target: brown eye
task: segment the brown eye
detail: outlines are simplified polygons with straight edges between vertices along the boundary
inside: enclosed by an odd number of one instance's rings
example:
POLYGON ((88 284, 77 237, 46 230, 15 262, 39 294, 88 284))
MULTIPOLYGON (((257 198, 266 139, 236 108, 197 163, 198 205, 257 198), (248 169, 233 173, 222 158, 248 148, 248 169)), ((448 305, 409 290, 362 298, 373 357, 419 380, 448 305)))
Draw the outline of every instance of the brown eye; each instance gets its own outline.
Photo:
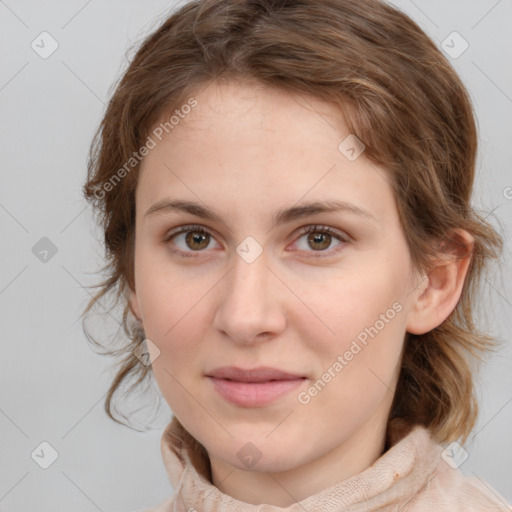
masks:
POLYGON ((344 236, 342 232, 340 233, 329 226, 313 225, 302 230, 301 236, 295 243, 298 248, 301 252, 310 253, 309 256, 314 257, 332 256, 340 250, 349 242, 348 235, 344 236), (338 242, 334 246, 333 242, 338 242))
POLYGON ((190 226, 183 226, 165 236, 164 242, 171 253, 186 257, 200 255, 209 253, 208 248, 215 239, 212 236, 209 231, 200 226, 188 225, 190 226))
POLYGON ((331 235, 327 233, 310 233, 307 239, 309 246, 315 250, 323 250, 329 247, 331 243, 332 239, 331 235))
POLYGON ((210 238, 210 234, 197 231, 190 231, 186 233, 185 241, 188 247, 193 250, 199 250, 203 249, 208 246, 210 238))

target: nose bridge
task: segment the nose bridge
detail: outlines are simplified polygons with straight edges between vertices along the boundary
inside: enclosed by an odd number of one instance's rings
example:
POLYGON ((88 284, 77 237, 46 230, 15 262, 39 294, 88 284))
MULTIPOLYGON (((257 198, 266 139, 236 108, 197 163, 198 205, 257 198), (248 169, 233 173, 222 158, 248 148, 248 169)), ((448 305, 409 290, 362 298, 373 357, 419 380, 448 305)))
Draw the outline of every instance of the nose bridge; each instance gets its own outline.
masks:
POLYGON ((233 267, 230 278, 228 288, 229 299, 235 301, 235 305, 243 309, 248 305, 257 308, 262 308, 266 302, 265 298, 268 293, 268 276, 269 272, 266 255, 262 252, 254 261, 248 260, 238 254, 234 255, 233 267))
POLYGON ((251 343, 260 333, 275 334, 284 327, 284 320, 277 303, 275 294, 272 290, 272 274, 267 266, 267 259, 262 252, 257 258, 251 261, 236 253, 233 260, 233 266, 226 279, 215 319, 215 327, 224 332, 233 340, 238 342, 251 343))

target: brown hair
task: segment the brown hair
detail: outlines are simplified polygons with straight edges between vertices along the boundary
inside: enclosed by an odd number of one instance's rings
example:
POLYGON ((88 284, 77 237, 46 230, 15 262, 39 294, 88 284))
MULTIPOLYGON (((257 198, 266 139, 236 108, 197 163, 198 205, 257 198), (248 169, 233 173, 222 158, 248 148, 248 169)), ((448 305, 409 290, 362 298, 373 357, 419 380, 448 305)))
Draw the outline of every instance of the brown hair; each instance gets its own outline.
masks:
POLYGON ((428 272, 430 258, 439 253, 442 241, 460 242, 454 229, 467 230, 475 239, 471 262, 458 306, 440 326, 423 335, 406 334, 400 375, 389 419, 399 418, 426 426, 440 443, 461 437, 464 443, 475 424, 478 409, 473 380, 474 364, 486 350, 496 350, 497 342, 474 326, 473 311, 487 259, 499 257, 502 247, 502 237, 470 206, 477 152, 477 133, 469 95, 456 72, 428 36, 410 18, 397 9, 378 0, 207 0, 189 2, 166 19, 157 30, 145 39, 117 85, 91 146, 84 194, 100 215, 107 256, 107 277, 85 310, 84 315, 105 295, 115 292, 114 303, 124 306, 122 325, 130 341, 111 353, 122 358, 104 404, 108 415, 117 422, 111 411, 113 396, 123 382, 132 381, 131 391, 151 375, 151 368, 140 363, 132 351, 145 339, 127 304, 127 287, 134 288, 135 192, 139 162, 125 165, 147 141, 151 130, 166 111, 177 108, 213 80, 247 80, 295 93, 304 93, 339 105, 350 131, 365 143, 365 157, 388 170, 405 236, 416 268, 428 272))

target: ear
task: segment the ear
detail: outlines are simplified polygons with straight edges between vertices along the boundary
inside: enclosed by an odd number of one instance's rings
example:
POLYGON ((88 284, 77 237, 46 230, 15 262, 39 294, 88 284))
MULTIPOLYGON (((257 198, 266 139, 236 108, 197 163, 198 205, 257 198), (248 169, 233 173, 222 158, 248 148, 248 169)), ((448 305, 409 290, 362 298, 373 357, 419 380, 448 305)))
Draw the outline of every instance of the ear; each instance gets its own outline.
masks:
POLYGON ((142 321, 141 315, 140 313, 140 309, 136 293, 133 289, 129 288, 128 297, 128 304, 130 309, 132 313, 137 319, 137 320, 142 321))
POLYGON ((447 235, 439 245, 439 257, 434 260, 431 269, 425 277, 421 284, 414 290, 411 307, 407 317, 406 330, 413 334, 423 334, 441 325, 454 310, 460 298, 465 280, 472 256, 474 244, 474 238, 467 232, 463 230, 455 230, 447 235))

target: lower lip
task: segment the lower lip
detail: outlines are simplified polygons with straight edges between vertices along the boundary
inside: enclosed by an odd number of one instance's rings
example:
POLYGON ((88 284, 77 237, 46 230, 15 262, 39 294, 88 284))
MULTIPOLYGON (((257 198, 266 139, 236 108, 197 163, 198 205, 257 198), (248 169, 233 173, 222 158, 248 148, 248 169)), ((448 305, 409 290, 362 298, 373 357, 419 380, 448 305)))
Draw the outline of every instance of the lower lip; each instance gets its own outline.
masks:
POLYGON ((305 378, 301 378, 290 380, 279 380, 253 383, 234 381, 212 377, 208 377, 219 394, 228 401, 239 406, 252 407, 263 406, 290 392, 304 382, 305 378))

